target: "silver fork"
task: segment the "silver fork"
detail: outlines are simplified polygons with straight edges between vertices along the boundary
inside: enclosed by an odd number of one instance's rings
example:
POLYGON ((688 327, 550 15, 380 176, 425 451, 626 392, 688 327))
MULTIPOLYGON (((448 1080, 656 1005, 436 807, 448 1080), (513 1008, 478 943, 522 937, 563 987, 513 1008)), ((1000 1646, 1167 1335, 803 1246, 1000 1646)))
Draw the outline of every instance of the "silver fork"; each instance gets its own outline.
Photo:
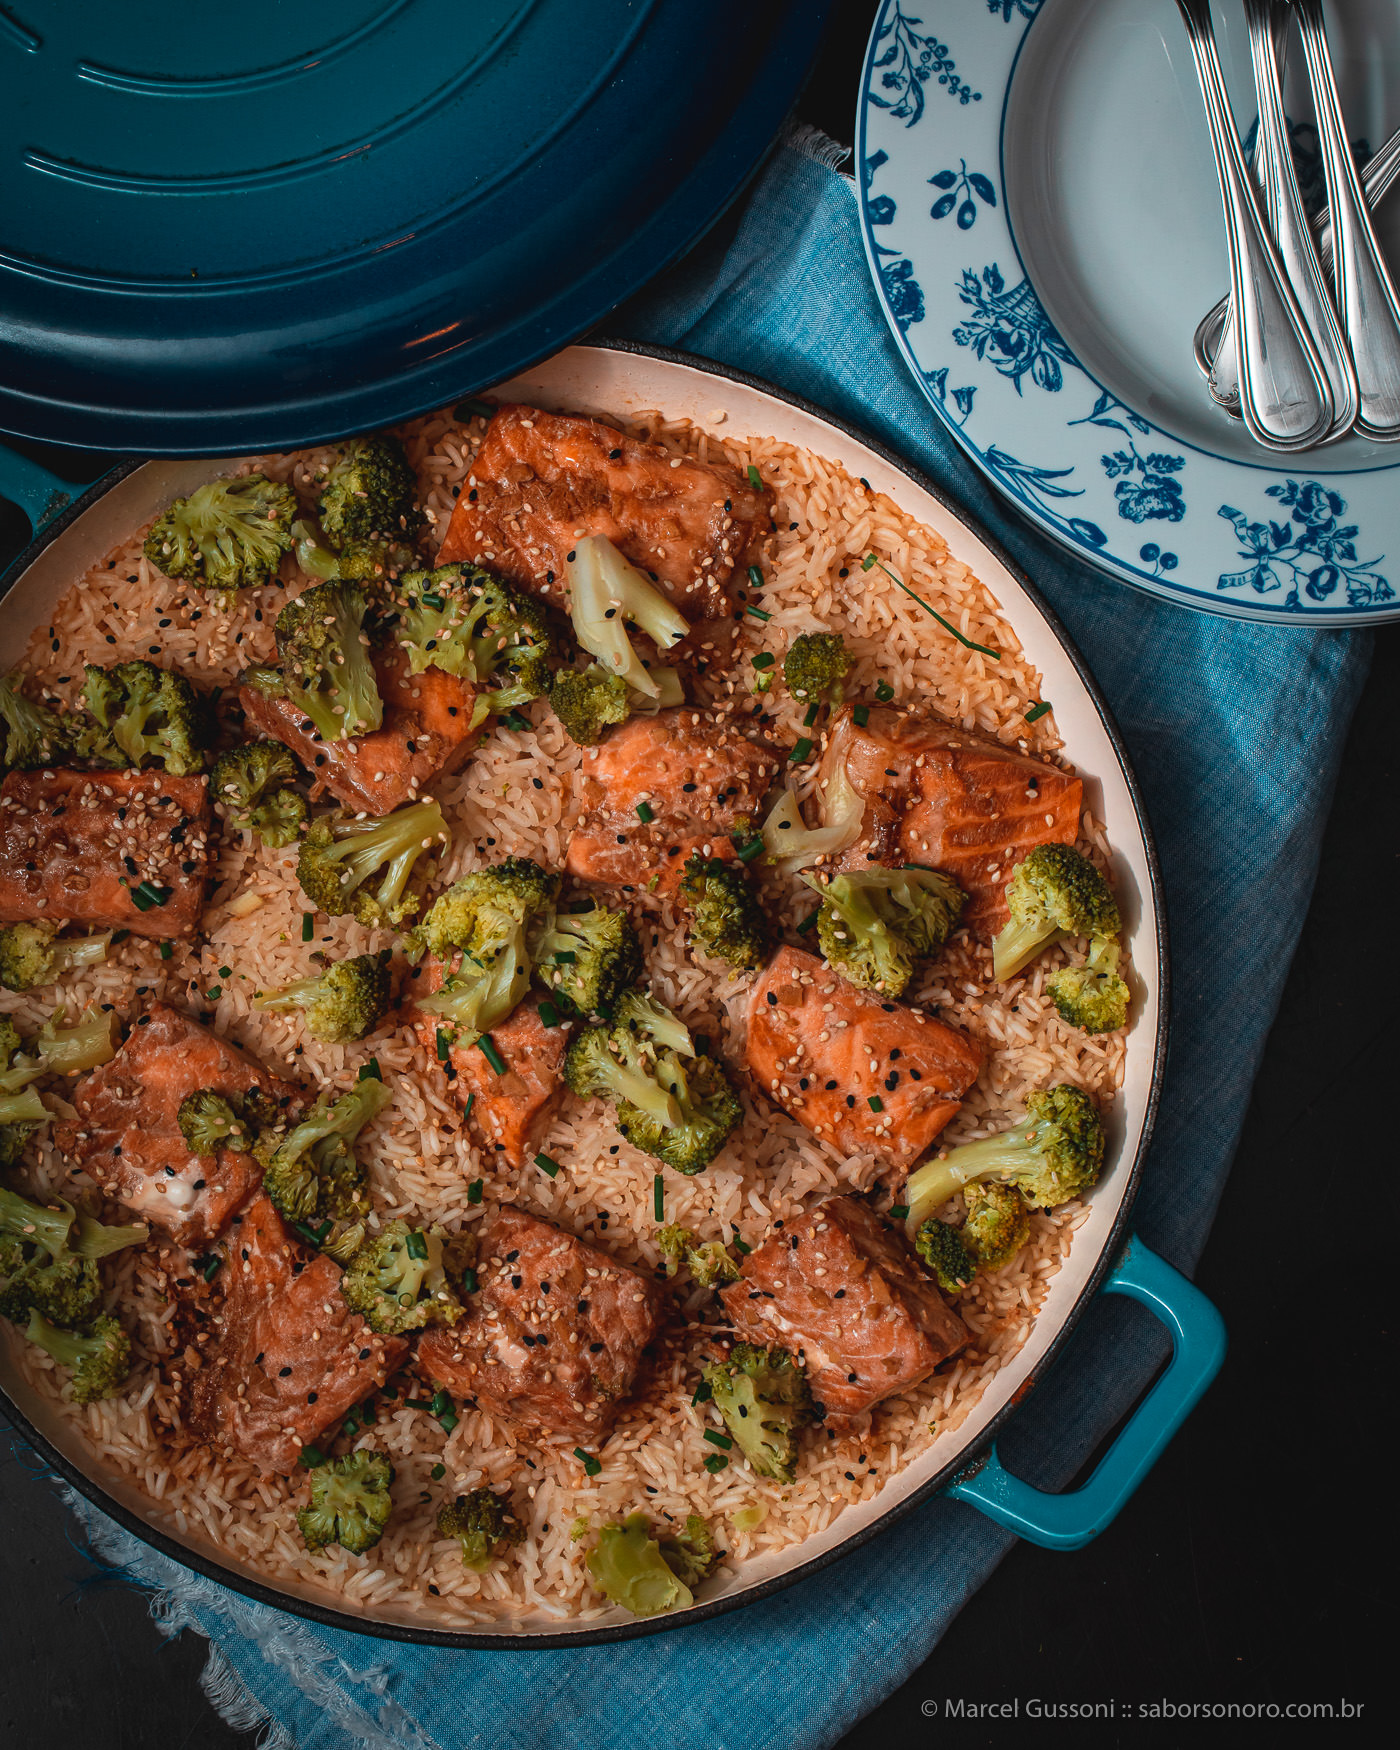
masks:
POLYGON ((1352 352, 1360 398, 1356 430, 1378 442, 1400 442, 1400 300, 1376 240, 1348 146, 1320 0, 1291 0, 1301 33, 1322 150, 1334 236, 1334 278, 1337 308, 1352 352))
POLYGON ((1289 452, 1310 448, 1332 425, 1333 403, 1323 366, 1264 225, 1227 97, 1208 0, 1177 0, 1197 69, 1217 166, 1231 265, 1231 288, 1239 338, 1242 416, 1252 436, 1264 447, 1289 452))

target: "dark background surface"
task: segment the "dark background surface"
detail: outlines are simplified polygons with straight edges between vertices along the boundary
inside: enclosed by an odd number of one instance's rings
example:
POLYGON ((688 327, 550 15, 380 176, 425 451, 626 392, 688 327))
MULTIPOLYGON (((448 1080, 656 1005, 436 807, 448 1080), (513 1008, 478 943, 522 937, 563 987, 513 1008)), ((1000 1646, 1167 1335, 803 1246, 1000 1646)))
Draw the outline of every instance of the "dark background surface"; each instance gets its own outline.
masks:
MULTIPOLYGON (((1388 1280, 1395 1220, 1397 1022, 1393 997, 1400 965, 1394 918, 1400 873, 1400 767, 1393 720, 1400 689, 1400 627, 1376 635, 1374 664, 1346 752, 1312 905, 1249 1111, 1240 1152, 1196 1280, 1225 1314, 1232 1346, 1222 1374, 1119 1520, 1086 1551, 1062 1556, 1020 1543, 965 1610, 924 1668, 846 1738, 841 1750, 886 1750, 891 1742, 996 1745, 1048 1735, 1098 1743, 1190 1743, 1208 1726, 1124 1719, 1125 1703, 1365 1704, 1362 1721, 1378 1722, 1384 1705, 1383 1620, 1390 1607, 1390 1491, 1366 1461, 1381 1454, 1381 1413, 1395 1369, 1388 1280), (1028 1712, 1033 1697, 1045 1704, 1116 1702, 1113 1721, 1052 1725, 1028 1712), (1019 1719, 947 1718, 953 1700, 1021 1706, 1019 1719)), ((0 1501, 6 1528, 0 1579, 0 1743, 35 1750, 246 1750, 255 1740, 223 1725, 197 1686, 207 1648, 198 1636, 165 1642, 150 1622, 144 1597, 93 1565, 35 1457, 0 1428, 0 1501)), ((800 113, 838 139, 850 141, 858 72, 875 0, 844 0, 800 113)), ((0 503, 0 564, 27 538, 22 518, 0 503)))

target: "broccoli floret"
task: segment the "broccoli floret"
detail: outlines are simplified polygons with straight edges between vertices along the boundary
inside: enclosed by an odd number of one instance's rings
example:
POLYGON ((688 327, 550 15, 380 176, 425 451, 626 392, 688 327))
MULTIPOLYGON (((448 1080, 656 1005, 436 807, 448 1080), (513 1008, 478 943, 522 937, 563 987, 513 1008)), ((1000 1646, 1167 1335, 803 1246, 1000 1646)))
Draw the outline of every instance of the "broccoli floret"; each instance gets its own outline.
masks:
POLYGON ((208 1156, 223 1148, 246 1153, 252 1146, 251 1128, 234 1108, 229 1099, 210 1089, 194 1091, 183 1099, 177 1113, 177 1123, 187 1146, 195 1155, 208 1156))
POLYGON ((8 1189, 0 1188, 0 1238, 7 1238, 25 1246, 41 1248, 53 1259, 58 1259, 69 1250, 68 1239, 75 1220, 75 1211, 71 1205, 58 1199, 57 1208, 42 1205, 8 1189))
POLYGON ((610 673, 596 662, 583 670, 562 668, 554 676, 548 695, 550 706, 574 743, 583 746, 595 745, 608 727, 625 721, 631 715, 630 694, 626 681, 619 675, 610 673))
POLYGON ((107 1315, 98 1315, 86 1332, 71 1332, 59 1328, 35 1312, 30 1315, 25 1334, 28 1339, 44 1349, 60 1364, 71 1371, 74 1398, 78 1403, 88 1404, 113 1395, 123 1384, 130 1370, 130 1341, 119 1321, 107 1315))
POLYGON ((502 1543, 517 1544, 523 1541, 526 1531, 512 1511, 509 1496, 498 1495, 489 1488, 479 1487, 440 1506, 436 1518, 438 1536, 444 1539, 455 1538, 460 1542, 464 1566, 482 1573, 489 1568, 497 1547, 502 1543))
POLYGON ((260 586, 275 580, 282 556, 292 547, 290 528, 298 507, 293 490, 256 473, 242 477, 212 481, 176 503, 155 523, 144 543, 145 556, 159 571, 170 578, 193 581, 228 598, 240 589, 260 586))
POLYGON ((914 1239, 915 1249, 937 1280, 939 1286, 945 1294, 956 1295, 974 1279, 976 1272, 976 1260, 964 1240, 962 1231, 954 1225, 931 1217, 921 1224, 914 1239))
POLYGON ((1030 1213, 1025 1198, 1016 1186, 995 1179, 969 1185, 965 1192, 967 1215, 961 1232, 964 1241, 971 1249, 980 1268, 989 1272, 1000 1270, 1017 1255, 1030 1238, 1030 1213))
POLYGON ((1057 969, 1046 981, 1045 987, 1061 1018, 1090 1035, 1114 1031, 1126 1025, 1130 992, 1117 970, 1120 954, 1116 942, 1097 939, 1092 941, 1085 965, 1057 969))
POLYGON ((323 741, 331 742, 375 732, 383 723, 383 703, 364 628, 369 602, 363 589, 353 581, 314 585, 286 604, 278 615, 275 631, 286 698, 303 712, 323 741))
POLYGON ((685 638, 691 627, 673 604, 603 536, 586 536, 577 540, 567 563, 570 613, 575 635, 583 650, 599 660, 605 672, 623 680, 633 691, 649 698, 657 698, 661 684, 643 662, 628 636, 627 625, 636 623, 663 652, 685 638))
POLYGON ((59 940, 60 923, 20 922, 0 928, 0 984, 12 991, 21 992, 56 982, 71 969, 105 962, 112 935, 111 931, 98 935, 59 940))
POLYGON ((397 1219, 362 1244, 348 1262, 339 1287, 346 1304, 379 1333, 396 1335, 432 1324, 453 1325, 465 1310, 452 1285, 470 1260, 472 1236, 450 1237, 440 1227, 420 1231, 397 1219))
POLYGON ((328 544, 323 531, 315 521, 299 519, 292 524, 291 532, 294 540, 298 567, 305 573, 321 581, 343 580, 372 583, 381 579, 392 578, 414 566, 417 558, 414 548, 401 542, 381 537, 347 540, 337 549, 328 544))
POLYGON ((574 1015, 610 1015, 621 993, 636 982, 643 969, 639 938, 626 912, 597 907, 587 912, 552 913, 542 929, 538 924, 528 937, 536 979, 554 998, 562 998, 574 1015))
POLYGON ((708 1530, 695 1515, 688 1516, 684 1540, 673 1533, 666 1540, 671 1552, 653 1536, 647 1516, 637 1512, 620 1523, 610 1522, 601 1526, 597 1543, 585 1562, 593 1582, 609 1601, 621 1606, 635 1616, 645 1617, 692 1605, 694 1596, 682 1573, 699 1579, 709 1572, 716 1559, 711 1542, 708 1557, 700 1553, 709 1539, 708 1530), (692 1520, 702 1528, 692 1533, 692 1520))
POLYGON ((615 1102, 619 1130, 633 1145, 685 1174, 695 1174, 710 1163, 742 1118, 742 1107, 722 1068, 709 1055, 697 1053, 687 1029, 670 1011, 638 992, 627 992, 617 1002, 613 1023, 584 1028, 571 1043, 565 1061, 565 1078, 570 1089, 581 1098, 600 1096, 615 1102))
POLYGON ((438 898, 415 934, 434 956, 447 962, 460 954, 460 964, 434 993, 416 999, 420 1011, 439 1016, 467 1046, 506 1018, 528 992, 534 962, 529 941, 532 924, 552 914, 560 879, 527 858, 511 858, 498 865, 472 872, 438 898))
POLYGON ((703 1518, 693 1513, 687 1515, 683 1529, 673 1529, 657 1541, 665 1562, 687 1588, 693 1589, 709 1577, 722 1558, 723 1552, 717 1549, 709 1526, 703 1518))
POLYGON ((79 741, 82 754, 116 767, 140 766, 149 760, 158 761, 172 776, 186 776, 204 771, 206 738, 200 703, 195 691, 182 676, 139 659, 106 670, 91 664, 85 667, 84 699, 97 727, 79 741))
POLYGON ((21 690, 22 676, 13 672, 0 679, 0 766, 6 769, 34 769, 60 763, 73 752, 73 738, 70 727, 58 713, 27 698, 21 690))
POLYGON ((437 802, 430 798, 407 804, 380 819, 362 819, 343 814, 322 815, 313 821, 302 841, 297 864, 297 878, 305 894, 317 907, 332 916, 350 914, 367 927, 397 927, 415 914, 421 901, 406 892, 418 858, 435 845, 449 843, 448 827, 437 802))
POLYGON ((33 1312, 55 1325, 69 1330, 88 1322, 101 1311, 101 1280, 96 1262, 65 1252, 55 1259, 37 1250, 9 1272, 0 1260, 0 1277, 8 1277, 0 1291, 0 1315, 18 1325, 25 1325, 33 1312))
POLYGON ((1074 1086, 1059 1084, 1028 1096, 1024 1120, 1004 1132, 957 1147, 917 1169, 906 1183, 904 1200, 909 1210, 905 1228, 913 1240, 925 1220, 957 1192, 986 1178, 1014 1184, 1032 1207, 1050 1208, 1080 1195, 1095 1185, 1102 1167, 1105 1141, 1101 1118, 1092 1099, 1074 1086))
POLYGON ((727 1428, 757 1474, 790 1484, 795 1479, 800 1429, 814 1419, 814 1409, 804 1369, 786 1349, 767 1349, 743 1343, 735 1344, 725 1360, 707 1364, 702 1372, 727 1428))
POLYGON ((412 537, 423 520, 416 505, 417 477, 399 441, 386 433, 346 442, 329 469, 318 504, 321 528, 337 548, 374 537, 412 537))
POLYGON ((281 1214, 293 1223, 354 1218, 368 1212, 364 1172, 354 1154, 354 1142, 364 1126, 390 1103, 391 1093, 382 1081, 371 1077, 357 1083, 347 1092, 333 1099, 328 1090, 321 1094, 310 1111, 289 1133, 272 1128, 259 1136, 253 1152, 264 1168, 263 1187, 281 1214))
POLYGON ((275 741, 263 740, 229 750, 217 759, 210 780, 210 796, 234 828, 253 832, 268 848, 281 848, 295 842, 308 815, 305 801, 297 791, 289 787, 298 775, 297 763, 288 749, 275 741))
POLYGON ((899 869, 878 868, 824 878, 804 873, 802 879, 822 897, 816 928, 821 949, 832 969, 858 987, 876 990, 889 998, 903 995, 919 962, 939 953, 960 916, 965 895, 952 879, 935 871, 910 866, 899 869))
POLYGON ((401 579, 398 637, 414 674, 432 666, 471 682, 477 689, 470 726, 475 729, 491 713, 505 713, 550 691, 550 637, 541 605, 475 565, 445 565, 431 572, 416 571, 401 579))
POLYGON ((33 1062, 38 1074, 73 1074, 93 1069, 110 1061, 117 1053, 116 1037, 119 1021, 115 1011, 92 1006, 73 1028, 64 1028, 64 1013, 60 1009, 43 1025, 30 1043, 35 1055, 33 1062))
POLYGON ((395 1472, 387 1455, 371 1450, 358 1450, 310 1467, 310 1504, 295 1515, 308 1551, 315 1552, 335 1543, 351 1554, 362 1554, 378 1543, 392 1513, 391 1487, 395 1472))
POLYGON ((784 659, 784 680, 793 698, 802 703, 839 705, 844 697, 844 680, 854 662, 839 633, 821 632, 801 634, 792 641, 784 659))
POLYGON ((754 970, 764 962, 770 937, 766 920, 742 865, 692 853, 685 865, 679 892, 690 910, 688 937, 691 946, 712 959, 722 960, 737 970, 754 970))
POLYGON ((114 1032, 118 1021, 115 1013, 92 1008, 73 1029, 62 1028, 63 1012, 57 1011, 30 1043, 34 1056, 16 1055, 20 1042, 18 1033, 8 1022, 0 1031, 0 1047, 7 1067, 0 1071, 0 1165, 12 1165, 18 1158, 30 1134, 51 1117, 32 1084, 45 1075, 68 1074, 96 1067, 115 1056, 114 1032))
POLYGON ((1106 940, 1117 938, 1121 925, 1119 911, 1104 876, 1081 854, 1066 844, 1045 844, 1033 848, 1016 868, 1004 892, 1011 919, 995 939, 993 954, 994 977, 1001 983, 1012 977, 1047 947, 1067 936, 1084 936, 1106 940))
POLYGON ((149 1236, 149 1228, 143 1223, 116 1225, 105 1224, 92 1217, 80 1208, 76 1212, 75 1221, 69 1232, 67 1246, 72 1255, 86 1259, 98 1260, 130 1245, 142 1243, 149 1236))
POLYGON ((695 1284, 705 1288, 713 1288, 719 1283, 737 1280, 741 1271, 721 1241, 698 1242, 692 1231, 680 1225, 666 1225, 657 1230, 657 1242, 665 1260, 666 1274, 672 1278, 684 1264, 695 1284))
POLYGON ((279 992, 257 994, 255 1006, 273 1010, 303 1010, 308 1030, 318 1039, 328 1043, 351 1043, 365 1038, 384 1019, 390 1005, 391 983, 388 966, 376 955, 360 955, 329 966, 320 976, 295 982, 279 992))

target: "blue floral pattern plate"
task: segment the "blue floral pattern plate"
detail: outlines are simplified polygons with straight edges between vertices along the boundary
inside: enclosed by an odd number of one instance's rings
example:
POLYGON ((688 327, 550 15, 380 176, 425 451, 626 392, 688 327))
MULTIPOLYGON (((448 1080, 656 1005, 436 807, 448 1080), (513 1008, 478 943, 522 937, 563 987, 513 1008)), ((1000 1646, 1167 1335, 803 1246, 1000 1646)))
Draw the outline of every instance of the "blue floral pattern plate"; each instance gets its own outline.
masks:
MULTIPOLYGON (((993 483, 1059 543, 1116 578, 1195 609, 1272 622, 1359 625, 1400 617, 1400 450, 1354 438, 1299 458, 1263 453, 1209 401, 1189 353, 1193 327, 1228 284, 1219 205, 1201 103, 1174 0, 884 0, 867 51, 856 131, 865 250, 891 327, 934 412, 993 483)), ((1335 0, 1328 18, 1354 150, 1363 159, 1400 120, 1382 109, 1400 82, 1400 27, 1383 23, 1387 0, 1335 0)), ((1286 96, 1304 186, 1324 200, 1301 61, 1295 47, 1286 96)), ((1231 90, 1245 126, 1254 112, 1240 25, 1218 6, 1231 90)), ((1400 209, 1381 235, 1400 242, 1400 209)))

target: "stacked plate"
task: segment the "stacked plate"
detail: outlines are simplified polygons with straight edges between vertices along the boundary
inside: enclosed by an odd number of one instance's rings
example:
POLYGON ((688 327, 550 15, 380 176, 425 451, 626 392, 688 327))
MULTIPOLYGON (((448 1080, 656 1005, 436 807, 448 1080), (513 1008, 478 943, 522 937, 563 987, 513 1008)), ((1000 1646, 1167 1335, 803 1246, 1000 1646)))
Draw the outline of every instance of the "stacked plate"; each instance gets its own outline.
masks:
MULTIPOLYGON (((1218 190, 1196 75, 1174 0, 988 0, 979 9, 947 0, 884 0, 867 50, 857 136, 865 249, 892 329, 936 416, 1003 494, 1076 556, 1157 596, 1236 618, 1353 626, 1400 617, 1400 448, 1354 438, 1299 458, 1268 457, 1209 399, 1193 359, 1192 332, 1229 283, 1218 190)), ((1353 151, 1364 158, 1400 124, 1400 10, 1386 0, 1330 0, 1327 19, 1353 151)), ((1295 158, 1311 205, 1326 199, 1300 52, 1290 57, 1286 98, 1295 158)), ((1214 10, 1241 134, 1252 129, 1254 101, 1241 11, 1222 3, 1214 10)), ((1400 200, 1378 214, 1378 230, 1392 262, 1400 263, 1400 200)))

